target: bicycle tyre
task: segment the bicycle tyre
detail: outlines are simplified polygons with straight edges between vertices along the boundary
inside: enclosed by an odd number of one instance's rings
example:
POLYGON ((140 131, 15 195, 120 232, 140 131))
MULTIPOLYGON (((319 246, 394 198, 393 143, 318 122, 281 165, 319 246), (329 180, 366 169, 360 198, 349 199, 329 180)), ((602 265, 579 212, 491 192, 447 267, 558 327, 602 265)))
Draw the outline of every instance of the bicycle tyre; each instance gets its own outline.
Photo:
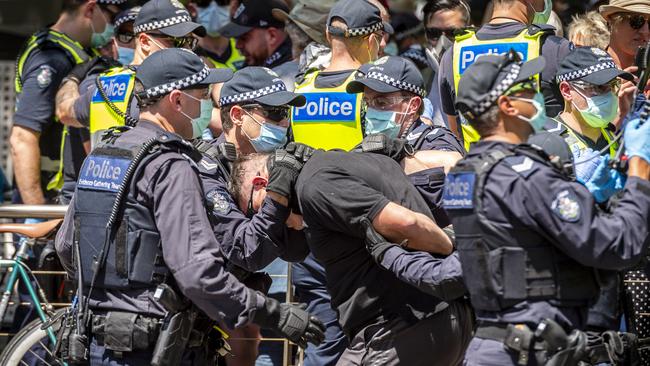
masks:
MULTIPOLYGON (((41 319, 36 319, 28 324, 15 335, 7 345, 5 349, 0 356, 0 365, 7 366, 19 366, 27 353, 34 355, 33 348, 40 344, 46 351, 45 361, 38 355, 32 357, 37 360, 39 365, 60 365, 51 354, 51 350, 44 345, 49 343, 49 339, 46 330, 41 329, 42 323, 41 319), (51 360, 49 363, 47 359, 51 360)), ((57 333, 61 324, 62 317, 58 317, 57 321, 53 322, 51 326, 55 334, 57 333)), ((53 317, 57 317, 60 313, 65 312, 67 308, 57 309, 53 317)))

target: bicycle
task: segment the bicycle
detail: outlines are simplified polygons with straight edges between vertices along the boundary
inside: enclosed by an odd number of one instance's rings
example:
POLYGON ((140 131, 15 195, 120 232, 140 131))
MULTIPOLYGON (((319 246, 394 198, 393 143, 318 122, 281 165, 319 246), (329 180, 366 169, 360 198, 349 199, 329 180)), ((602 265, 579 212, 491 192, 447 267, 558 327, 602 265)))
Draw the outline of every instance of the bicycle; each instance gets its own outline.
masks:
POLYGON ((35 224, 0 224, 0 233, 20 234, 28 239, 20 241, 17 249, 12 259, 0 259, 0 270, 10 270, 7 284, 0 300, 0 319, 4 318, 12 293, 20 278, 27 291, 38 318, 28 324, 13 337, 0 356, 0 365, 6 366, 23 365, 30 365, 32 361, 36 361, 38 365, 59 365, 63 364, 54 357, 52 350, 56 342, 56 334, 60 326, 62 316, 65 312, 65 308, 55 311, 53 307, 47 300, 45 293, 38 283, 34 275, 25 262, 28 258, 28 252, 31 246, 40 241, 51 239, 63 221, 59 219, 35 224))

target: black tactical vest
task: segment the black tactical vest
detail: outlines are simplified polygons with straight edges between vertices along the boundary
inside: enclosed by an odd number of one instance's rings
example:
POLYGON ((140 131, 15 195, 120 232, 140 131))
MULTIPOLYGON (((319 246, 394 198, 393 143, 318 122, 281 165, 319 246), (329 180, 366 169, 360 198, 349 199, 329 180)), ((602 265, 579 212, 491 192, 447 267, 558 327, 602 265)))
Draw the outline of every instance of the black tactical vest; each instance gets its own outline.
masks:
POLYGON ((463 159, 451 170, 445 183, 443 203, 455 229, 457 247, 462 265, 464 279, 475 309, 489 311, 501 311, 524 301, 549 301, 556 306, 586 306, 597 294, 597 284, 594 269, 582 265, 559 250, 551 243, 550 238, 545 238, 539 233, 534 233, 513 218, 506 229, 503 224, 491 221, 486 217, 482 202, 486 178, 500 161, 509 156, 522 155, 555 169, 544 154, 529 147, 519 146, 511 150, 499 149, 489 151, 479 156, 463 159))
POLYGON ((133 195, 136 180, 140 177, 147 162, 161 154, 171 151, 192 155, 192 148, 176 135, 162 133, 156 138, 152 138, 144 143, 129 145, 122 143, 114 144, 115 138, 106 140, 93 150, 85 160, 80 172, 75 195, 75 244, 79 244, 83 282, 86 287, 90 286, 93 275, 93 263, 99 257, 108 234, 110 237, 105 263, 98 273, 95 288, 112 289, 128 289, 153 288, 167 279, 169 271, 164 262, 160 238, 151 209, 136 201, 133 195), (116 212, 113 227, 107 227, 119 192, 123 185, 126 190, 116 212), (132 170, 133 174, 128 174, 127 170, 132 170))

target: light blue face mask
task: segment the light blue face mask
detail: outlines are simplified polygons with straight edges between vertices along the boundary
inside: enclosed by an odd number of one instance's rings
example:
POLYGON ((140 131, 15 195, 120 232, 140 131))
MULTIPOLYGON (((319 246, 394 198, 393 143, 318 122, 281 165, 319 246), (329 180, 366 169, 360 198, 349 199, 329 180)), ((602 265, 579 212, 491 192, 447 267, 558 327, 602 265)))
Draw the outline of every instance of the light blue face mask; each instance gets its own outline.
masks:
POLYGON ((118 46, 118 61, 123 65, 129 65, 133 62, 134 56, 134 52, 135 50, 131 48, 118 46))
POLYGON ((244 112, 254 120, 257 124, 261 126, 260 135, 256 138, 251 138, 246 134, 245 130, 242 130, 248 138, 256 152, 260 153, 267 152, 271 152, 278 148, 282 147, 287 141, 287 127, 278 126, 268 122, 263 123, 258 121, 256 118, 244 110, 244 112))
POLYGON ((214 37, 219 35, 218 30, 229 22, 229 12, 227 7, 218 6, 215 1, 211 1, 210 5, 204 8, 200 7, 197 7, 197 16, 196 21, 205 27, 207 35, 214 37))
POLYGON ((545 0, 545 6, 543 11, 539 12, 536 11, 534 17, 532 21, 533 24, 547 24, 548 20, 550 19, 552 8, 552 0, 545 0))
POLYGON ((199 99, 192 96, 186 93, 182 92, 185 95, 191 98, 200 102, 200 114, 197 118, 192 118, 186 114, 182 111, 179 112, 189 119, 190 119, 192 127, 192 138, 198 138, 202 136, 204 131, 208 126, 211 120, 213 105, 211 99, 199 99))
POLYGON ((96 48, 100 48, 104 46, 110 42, 113 37, 115 32, 115 28, 113 24, 109 23, 104 15, 101 10, 97 7, 97 11, 99 11, 105 22, 105 26, 104 31, 100 33, 96 33, 93 25, 91 21, 91 27, 93 31, 91 38, 91 47, 96 48))
POLYGON ((399 134, 401 127, 396 121, 398 112, 392 111, 384 111, 368 107, 365 117, 366 122, 365 131, 366 135, 381 133, 391 138, 397 138, 399 134))
POLYGON ((537 112, 533 116, 529 118, 522 116, 518 116, 518 118, 527 122, 532 126, 534 132, 538 132, 542 130, 547 120, 547 116, 545 110, 544 95, 538 91, 532 99, 511 96, 512 99, 526 101, 532 104, 536 108, 537 112))
POLYGON ((613 121, 617 114, 619 105, 617 96, 611 91, 607 93, 589 98, 575 88, 574 90, 586 100, 588 105, 587 109, 581 109, 574 105, 585 121, 590 126, 596 128, 603 128, 613 121))

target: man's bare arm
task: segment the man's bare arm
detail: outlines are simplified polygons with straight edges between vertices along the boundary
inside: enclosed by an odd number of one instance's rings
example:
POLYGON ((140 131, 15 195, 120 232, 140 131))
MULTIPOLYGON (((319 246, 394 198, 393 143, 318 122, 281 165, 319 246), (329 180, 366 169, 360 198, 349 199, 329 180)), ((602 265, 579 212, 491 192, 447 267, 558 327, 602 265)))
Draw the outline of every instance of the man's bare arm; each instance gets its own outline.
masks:
POLYGON ((452 252, 453 247, 450 239, 434 221, 425 215, 415 212, 392 202, 384 207, 374 219, 372 223, 375 230, 387 239, 398 244, 408 239, 407 248, 433 253, 447 255, 452 252))
POLYGON ((456 137, 460 139, 461 135, 460 134, 460 129, 458 124, 457 117, 454 115, 447 115, 448 125, 450 131, 456 135, 456 137))
POLYGON ((78 121, 74 111, 74 107, 75 101, 80 97, 78 81, 70 79, 65 79, 61 85, 56 95, 55 104, 56 107, 55 112, 58 119, 62 124, 74 127, 82 128, 86 127, 78 121))
POLYGON ((428 169, 443 167, 446 174, 462 157, 460 153, 453 151, 443 151, 429 150, 427 151, 419 151, 413 156, 408 156, 402 160, 401 164, 406 175, 408 175, 428 169))
POLYGON ((14 173, 16 181, 23 203, 28 204, 45 204, 45 199, 41 186, 40 171, 40 152, 39 141, 40 133, 24 127, 14 125, 11 132, 10 141, 14 173))

